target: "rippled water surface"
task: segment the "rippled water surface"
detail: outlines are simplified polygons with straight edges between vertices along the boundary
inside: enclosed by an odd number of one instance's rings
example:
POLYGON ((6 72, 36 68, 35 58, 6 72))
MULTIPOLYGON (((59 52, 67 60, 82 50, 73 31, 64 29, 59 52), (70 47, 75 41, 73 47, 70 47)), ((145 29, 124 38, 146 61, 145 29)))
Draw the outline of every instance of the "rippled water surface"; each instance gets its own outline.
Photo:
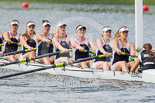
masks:
MULTIPOLYGON (((60 76, 45 74, 40 74, 34 73, 29 75, 24 76, 20 76, 8 79, 0 80, 0 102, 3 103, 57 103, 74 103, 72 102, 79 103, 107 103, 111 102, 118 103, 141 103, 145 102, 155 103, 155 84, 140 82, 119 81, 115 80, 106 80, 88 79, 76 78, 65 76, 60 76)), ((127 25, 130 31, 129 34, 129 40, 134 42, 134 33, 135 29, 134 18, 134 6, 124 5, 106 5, 102 4, 98 5, 81 5, 77 4, 73 5, 65 4, 66 5, 58 4, 42 4, 36 3, 30 4, 30 8, 26 10, 21 9, 21 3, 0 3, 0 32, 2 32, 10 30, 10 24, 9 24, 12 19, 18 19, 20 22, 19 32, 24 33, 25 29, 26 22, 30 20, 34 21, 36 24, 36 33, 42 32, 41 20, 48 19, 52 24, 51 32, 55 32, 56 24, 60 21, 64 21, 67 25, 67 33, 72 36, 76 37, 75 28, 79 23, 87 27, 87 32, 86 36, 93 38, 94 41, 101 36, 101 30, 103 26, 107 25, 111 26, 113 35, 121 25, 127 25)), ((155 40, 154 42, 155 32, 155 7, 150 5, 150 11, 144 14, 144 42, 151 42, 155 47, 155 40)), ((0 70, 0 75, 8 74, 13 73, 18 71, 6 70, 0 70)))

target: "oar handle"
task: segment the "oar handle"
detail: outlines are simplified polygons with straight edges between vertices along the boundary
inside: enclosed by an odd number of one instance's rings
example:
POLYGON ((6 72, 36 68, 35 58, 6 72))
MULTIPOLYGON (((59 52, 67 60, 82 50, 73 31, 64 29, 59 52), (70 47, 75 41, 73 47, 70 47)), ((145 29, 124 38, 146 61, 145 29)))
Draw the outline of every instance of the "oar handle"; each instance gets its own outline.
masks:
MULTIPOLYGON (((28 49, 25 49, 25 52, 30 52, 32 50, 28 49)), ((38 48, 33 48, 32 52, 33 51, 36 51, 37 49, 38 48)))
MULTIPOLYGON (((50 44, 53 44, 53 42, 50 42, 50 44)), ((47 41, 46 43, 48 43, 47 41)))
MULTIPOLYGON (((132 56, 133 56, 133 55, 123 52, 121 52, 121 55, 132 56)), ((137 55, 134 57, 139 57, 137 55)))
POLYGON ((87 50, 82 51, 84 52, 88 52, 89 53, 96 54, 96 52, 87 50))
POLYGON ((3 43, 1 44, 0 45, 0 46, 4 46, 4 43, 3 43))
MULTIPOLYGON (((68 49, 68 52, 71 52, 72 50, 73 49, 68 49)), ((65 51, 60 51, 60 54, 63 54, 64 52, 65 51)))
POLYGON ((13 44, 17 44, 15 45, 21 46, 21 43, 17 43, 12 41, 9 43, 13 44))

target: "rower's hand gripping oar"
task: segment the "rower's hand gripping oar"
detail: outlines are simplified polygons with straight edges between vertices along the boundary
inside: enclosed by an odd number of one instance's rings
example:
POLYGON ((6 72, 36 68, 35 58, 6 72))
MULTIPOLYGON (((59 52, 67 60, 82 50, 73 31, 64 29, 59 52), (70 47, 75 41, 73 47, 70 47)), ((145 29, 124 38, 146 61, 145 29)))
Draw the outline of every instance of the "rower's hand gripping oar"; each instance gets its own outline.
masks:
MULTIPOLYGON (((15 45, 21 46, 21 44, 20 43, 16 43, 12 41, 9 43, 13 44, 17 44, 15 45)), ((4 43, 3 43, 1 44, 0 45, 0 46, 4 46, 4 43)), ((51 41, 51 43, 52 43, 52 42, 51 41)))
MULTIPOLYGON (((134 57, 134 56, 130 54, 123 52, 122 51, 120 55, 124 55, 134 57)), ((135 57, 139 57, 137 55, 135 57)))
MULTIPOLYGON (((30 58, 28 57, 24 59, 21 59, 21 60, 8 63, 0 64, 0 66, 5 66, 13 64, 21 63, 26 62, 30 62, 28 61, 34 60, 45 57, 50 56, 56 55, 60 53, 61 54, 65 53, 63 52, 65 51, 59 51, 57 52, 45 54, 39 56, 33 57, 35 58, 30 58)), ((72 49, 69 49, 68 52, 72 51, 72 49)), ((28 50, 27 49, 27 51, 28 51, 28 50)))
POLYGON ((87 53, 97 54, 93 51, 85 50, 82 52, 89 52, 87 53))
POLYGON ((11 41, 10 44, 15 44, 19 46, 21 46, 21 43, 18 43, 11 41))
POLYGON ((1 57, 7 56, 10 55, 15 55, 16 54, 28 52, 37 50, 37 48, 33 48, 33 50, 28 49, 17 51, 10 52, 2 54, 1 57))
MULTIPOLYGON (((17 73, 13 74, 5 75, 6 76, 1 76, 0 79, 2 79, 16 76, 24 74, 32 73, 35 72, 49 69, 59 67, 70 65, 76 63, 82 62, 94 59, 98 58, 102 58, 106 56, 104 55, 98 55, 100 56, 95 56, 82 59, 69 62, 60 63, 52 66, 48 66, 40 68, 27 71, 17 73)), ((111 55, 111 54, 112 53, 108 54, 111 55)))

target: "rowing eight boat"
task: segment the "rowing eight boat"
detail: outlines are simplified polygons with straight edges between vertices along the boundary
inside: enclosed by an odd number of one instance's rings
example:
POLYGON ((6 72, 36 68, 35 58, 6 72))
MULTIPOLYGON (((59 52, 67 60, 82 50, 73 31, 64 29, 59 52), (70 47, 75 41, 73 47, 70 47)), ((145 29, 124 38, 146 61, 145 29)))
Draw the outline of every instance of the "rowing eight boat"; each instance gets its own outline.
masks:
MULTIPOLYGON (((77 67, 72 65, 73 66, 67 66, 63 67, 53 68, 41 71, 38 72, 41 73, 47 73, 57 75, 65 75, 74 77, 85 78, 89 78, 106 79, 115 79, 119 80, 134 81, 141 81, 155 83, 155 69, 144 70, 142 73, 134 73, 130 72, 114 71, 98 69, 82 68, 77 67)), ((35 69, 45 67, 51 66, 52 65, 48 65, 37 63, 19 63, 21 64, 16 64, 8 65, 3 67, 5 70, 5 68, 13 70, 22 71, 32 70, 35 69)), ((0 63, 3 63, 10 62, 2 59, 1 58, 0 63)))

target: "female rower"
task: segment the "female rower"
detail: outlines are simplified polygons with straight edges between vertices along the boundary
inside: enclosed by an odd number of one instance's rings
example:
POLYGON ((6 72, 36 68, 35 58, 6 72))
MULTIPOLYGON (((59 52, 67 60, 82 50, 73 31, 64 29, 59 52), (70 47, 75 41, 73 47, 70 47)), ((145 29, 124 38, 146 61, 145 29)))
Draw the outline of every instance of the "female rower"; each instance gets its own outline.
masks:
POLYGON ((114 51, 113 52, 113 58, 112 63, 111 70, 120 71, 122 70, 123 71, 129 72, 130 70, 130 69, 134 63, 134 61, 129 62, 129 56, 125 55, 121 55, 121 52, 126 52, 124 53, 133 54, 131 55, 136 56, 135 51, 135 46, 133 42, 129 42, 127 39, 128 37, 128 33, 129 31, 127 27, 125 26, 121 26, 118 30, 115 35, 115 40, 113 40, 113 42, 112 47, 114 51))
MULTIPOLYGON (((78 46, 79 45, 84 48, 84 49, 89 51, 90 50, 90 46, 91 47, 93 51, 96 51, 96 47, 92 39, 88 38, 85 37, 86 29, 86 27, 81 25, 79 25, 76 27, 77 39, 74 40, 77 42, 78 46)), ((87 52, 81 52, 80 50, 76 49, 75 52, 74 56, 75 55, 74 59, 75 57, 75 60, 83 58, 89 57, 89 53, 87 52)), ((89 61, 78 63, 77 65, 81 67, 86 68, 90 67, 91 69, 93 62, 93 60, 89 60, 89 61)))
POLYGON ((102 69, 102 68, 108 70, 110 69, 111 61, 111 57, 113 57, 108 54, 111 53, 112 53, 112 40, 110 40, 111 36, 111 31, 112 31, 110 27, 109 26, 105 26, 104 28, 103 26, 102 33, 102 37, 104 38, 98 38, 97 41, 97 45, 98 49, 97 50, 96 55, 103 55, 103 53, 106 57, 103 58, 99 58, 95 59, 93 66, 93 68, 102 69))
POLYGON ((82 51, 85 50, 81 47, 75 42, 74 38, 70 36, 68 37, 66 33, 66 24, 64 23, 60 23, 62 22, 58 23, 56 31, 56 33, 53 39, 53 43, 55 47, 55 50, 58 51, 64 51, 64 53, 62 54, 58 54, 56 55, 55 64, 61 63, 67 61, 71 61, 72 59, 69 54, 68 49, 71 49, 71 47, 79 49, 82 51))
MULTIPOLYGON (((25 34, 24 34, 20 37, 20 41, 23 46, 23 50, 28 49, 33 50, 34 47, 35 49, 36 45, 36 40, 35 29, 34 31, 35 27, 35 23, 31 21, 30 21, 28 22, 27 22, 26 26, 26 30, 25 34)), ((36 56, 36 53, 33 51, 25 53, 23 53, 21 54, 20 59, 23 59, 27 57, 31 57, 32 58, 36 56)), ((32 62, 34 62, 33 60, 32 62)))
MULTIPOLYGON (((3 36, 5 45, 4 44, 5 50, 4 48, 4 53, 13 52, 18 50, 18 46, 17 43, 19 43, 20 39, 19 41, 21 34, 17 32, 19 24, 19 21, 17 20, 12 20, 11 23, 11 31, 4 32, 3 36), (13 42, 15 43, 11 43, 11 41, 13 42)), ((18 54, 14 55, 10 55, 5 57, 5 59, 9 60, 14 61, 18 59, 19 59, 20 55, 21 54, 18 54)))
POLYGON ((155 52, 152 51, 152 45, 149 43, 147 43, 143 45, 144 50, 143 50, 136 60, 134 65, 132 66, 131 71, 132 72, 138 71, 136 69, 140 63, 141 65, 143 67, 138 70, 142 71, 146 69, 154 69, 155 67, 155 52))
MULTIPOLYGON (((55 34, 50 33, 49 34, 51 25, 50 22, 47 20, 42 20, 42 28, 43 32, 38 34, 37 35, 37 39, 38 47, 37 54, 38 56, 43 54, 52 53, 53 52, 53 48, 52 39, 54 35, 55 34)), ((54 56, 50 57, 49 55, 48 57, 44 57, 37 60, 41 63, 47 64, 50 64, 54 62, 54 56)))

